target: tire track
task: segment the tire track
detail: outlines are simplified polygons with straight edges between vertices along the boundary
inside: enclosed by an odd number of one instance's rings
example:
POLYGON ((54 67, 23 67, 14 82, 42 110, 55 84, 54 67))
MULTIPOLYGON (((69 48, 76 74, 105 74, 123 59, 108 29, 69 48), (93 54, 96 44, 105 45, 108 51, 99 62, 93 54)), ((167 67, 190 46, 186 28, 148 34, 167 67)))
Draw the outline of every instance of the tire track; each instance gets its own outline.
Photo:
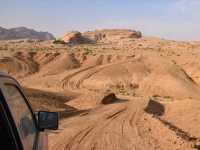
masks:
POLYGON ((97 65, 91 66, 84 68, 83 68, 68 75, 63 79, 62 79, 61 83, 61 87, 64 89, 68 89, 66 88, 73 90, 77 90, 75 89, 80 88, 81 83, 83 83, 83 81, 89 78, 95 74, 103 70, 104 69, 113 65, 118 65, 128 63, 134 61, 132 60, 127 60, 129 61, 117 62, 119 63, 114 63, 103 65, 97 65), (77 78, 78 75, 81 74, 85 73, 86 71, 86 74, 77 78), (71 79, 75 78, 74 79, 74 80, 71 79), (87 72, 88 70, 88 74, 87 72), (89 72, 90 71, 92 72, 89 72))
POLYGON ((167 121, 157 116, 153 116, 165 125, 165 126, 174 132, 175 132, 176 135, 187 142, 191 142, 193 144, 194 148, 198 148, 196 149, 200 150, 200 144, 198 143, 200 140, 200 138, 198 137, 193 136, 187 132, 174 125, 167 121))
MULTIPOLYGON (((94 137, 99 137, 103 132, 106 127, 113 122, 113 120, 120 116, 120 114, 121 114, 127 109, 125 108, 123 109, 121 109, 116 112, 113 113, 113 114, 106 117, 104 118, 107 120, 103 120, 95 122, 92 126, 92 127, 89 126, 76 135, 69 141, 71 141, 70 145, 72 146, 67 145, 65 148, 65 150, 76 149, 78 149, 83 146, 80 145, 84 145, 84 143, 88 142, 88 139, 97 139, 94 137)), ((93 143, 91 143, 91 145, 96 145, 93 143)), ((95 147, 91 147, 91 149, 93 148, 95 147)))
POLYGON ((135 149, 144 150, 152 150, 157 149, 159 150, 168 148, 179 149, 191 149, 190 143, 181 141, 183 140, 179 138, 178 139, 177 135, 161 123, 155 121, 159 121, 153 117, 147 114, 144 110, 148 102, 148 101, 142 98, 137 98, 124 103, 118 103, 107 105, 100 106, 100 107, 93 110, 87 115, 78 117, 75 119, 76 121, 70 123, 71 125, 72 131, 79 131, 73 136, 68 136, 68 132, 65 133, 68 138, 64 141, 62 141, 64 147, 55 148, 53 146, 52 150, 56 149, 63 150, 61 149, 70 150, 101 150, 105 149, 112 150, 137 150, 135 149), (170 141, 172 135, 175 139, 175 142, 178 142, 178 144, 174 145, 173 141, 170 141), (147 121, 143 120, 146 114, 149 118, 147 121), (155 129, 155 124, 159 126, 155 129), (157 132, 160 127, 162 130, 157 132), (151 130, 148 128, 151 127, 151 130))
MULTIPOLYGON (((103 143, 104 139, 108 139, 108 141, 113 140, 109 138, 112 136, 115 140, 124 139, 121 141, 126 141, 131 143, 131 139, 130 138, 126 136, 127 132, 127 125, 129 129, 130 128, 131 128, 129 121, 138 113, 132 113, 132 111, 137 111, 137 110, 132 108, 126 104, 126 105, 117 104, 120 106, 114 109, 116 109, 116 110, 108 113, 108 115, 105 111, 105 114, 102 119, 96 120, 94 124, 91 126, 93 126, 92 130, 90 127, 88 130, 84 130, 84 132, 83 132, 71 140, 73 141, 72 148, 67 145, 65 149, 67 150, 72 149, 70 150, 81 149, 100 149, 101 141, 103 143), (87 145, 90 147, 85 147, 83 146, 87 145), (81 139, 78 138, 82 137, 81 138, 81 139)), ((118 148, 121 147, 118 143, 117 145, 118 148)), ((133 132, 136 130, 132 130, 133 132)), ((137 120, 136 118, 135 121, 137 120)))
POLYGON ((89 66, 91 67, 87 67, 79 70, 69 75, 63 79, 62 78, 61 85, 61 86, 63 89, 71 87, 69 86, 70 82, 70 79, 79 74, 83 72, 91 69, 97 67, 95 66, 89 66))

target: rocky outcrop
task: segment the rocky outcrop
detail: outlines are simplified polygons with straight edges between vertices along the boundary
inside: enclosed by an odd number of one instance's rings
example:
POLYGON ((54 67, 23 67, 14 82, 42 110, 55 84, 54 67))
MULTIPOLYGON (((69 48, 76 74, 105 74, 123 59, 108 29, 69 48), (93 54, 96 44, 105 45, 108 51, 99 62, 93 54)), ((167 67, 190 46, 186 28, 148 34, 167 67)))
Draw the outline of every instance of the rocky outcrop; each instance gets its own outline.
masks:
POLYGON ((0 28, 0 40, 8 40, 25 39, 29 39, 46 40, 51 40, 55 39, 53 35, 51 33, 45 32, 39 32, 32 29, 29 29, 25 27, 21 27, 8 29, 1 27, 0 28))
POLYGON ((80 43, 81 40, 82 42, 82 36, 80 32, 76 31, 74 31, 66 33, 62 39, 65 43, 80 43))
POLYGON ((81 35, 83 34, 77 31, 72 31, 67 33, 66 33, 62 39, 65 43, 70 44, 77 44, 90 43, 93 41, 91 40, 90 40, 87 38, 81 35))
POLYGON ((74 45, 77 44, 91 43, 95 43, 101 41, 111 41, 109 42, 118 41, 123 39, 127 39, 140 38, 142 37, 142 33, 139 31, 130 30, 126 29, 106 29, 104 30, 100 30, 90 31, 82 33, 78 31, 73 31, 66 33, 62 39, 65 43, 74 45))
POLYGON ((124 39, 136 38, 140 38, 142 37, 142 33, 139 31, 132 30, 126 29, 106 29, 104 30, 100 30, 90 31, 83 33, 83 36, 88 38, 89 39, 93 40, 98 41, 106 40, 113 41, 124 39))
POLYGON ((105 104, 103 105, 110 104, 111 104, 119 100, 114 93, 104 93, 104 96, 101 101, 100 104, 105 104))

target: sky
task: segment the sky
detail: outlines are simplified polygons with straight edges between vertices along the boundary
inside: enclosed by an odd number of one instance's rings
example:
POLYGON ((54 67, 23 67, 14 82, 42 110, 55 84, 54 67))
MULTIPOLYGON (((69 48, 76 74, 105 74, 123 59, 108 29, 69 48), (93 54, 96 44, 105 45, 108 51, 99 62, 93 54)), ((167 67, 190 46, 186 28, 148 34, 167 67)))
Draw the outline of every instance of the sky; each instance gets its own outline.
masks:
POLYGON ((47 31, 53 33, 57 37, 61 37, 64 33, 72 30, 85 31, 97 29, 112 28, 125 28, 139 30, 146 36, 150 36, 159 37, 167 39, 180 40, 200 40, 200 0, 0 0, 0 26, 8 28, 23 26, 40 31, 47 31))

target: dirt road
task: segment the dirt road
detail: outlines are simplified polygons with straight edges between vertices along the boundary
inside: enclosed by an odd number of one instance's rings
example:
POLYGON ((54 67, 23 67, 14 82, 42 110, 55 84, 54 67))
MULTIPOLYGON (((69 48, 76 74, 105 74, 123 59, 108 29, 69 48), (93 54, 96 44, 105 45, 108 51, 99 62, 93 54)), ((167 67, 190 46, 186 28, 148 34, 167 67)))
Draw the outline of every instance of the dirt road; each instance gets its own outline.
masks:
POLYGON ((108 150, 131 150, 135 149, 144 150, 148 149, 152 150, 157 149, 191 149, 194 144, 193 142, 182 138, 181 136, 177 136, 177 133, 169 128, 157 118, 145 112, 144 110, 147 106, 149 102, 147 98, 135 98, 127 100, 121 101, 113 104, 105 105, 100 106, 92 110, 78 116, 63 120, 60 127, 60 130, 49 134, 49 145, 50 149, 55 150, 108 150))

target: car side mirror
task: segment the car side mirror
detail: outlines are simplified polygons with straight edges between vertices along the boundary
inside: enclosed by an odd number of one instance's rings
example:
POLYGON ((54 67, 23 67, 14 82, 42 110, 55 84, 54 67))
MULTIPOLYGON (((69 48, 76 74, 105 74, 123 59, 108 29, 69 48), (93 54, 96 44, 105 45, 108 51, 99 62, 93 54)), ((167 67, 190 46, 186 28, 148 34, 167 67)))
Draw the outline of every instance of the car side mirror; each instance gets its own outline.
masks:
POLYGON ((57 130, 58 128, 58 114, 57 112, 53 112, 39 111, 38 114, 38 127, 40 131, 44 131, 46 129, 53 130, 57 130))

